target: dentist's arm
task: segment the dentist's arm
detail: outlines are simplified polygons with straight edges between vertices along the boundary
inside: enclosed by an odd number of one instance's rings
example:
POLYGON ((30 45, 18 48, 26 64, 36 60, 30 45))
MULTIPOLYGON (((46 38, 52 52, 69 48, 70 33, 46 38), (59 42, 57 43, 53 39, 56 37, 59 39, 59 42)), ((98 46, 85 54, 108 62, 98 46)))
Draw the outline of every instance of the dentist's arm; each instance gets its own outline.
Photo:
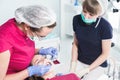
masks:
POLYGON ((23 80, 28 77, 28 73, 27 69, 15 74, 7 75, 6 74, 7 71, 10 58, 10 53, 8 49, 7 51, 0 53, 0 80, 23 80))
POLYGON ((0 53, 0 80, 23 80, 30 76, 35 75, 37 75, 42 76, 50 70, 51 66, 52 65, 38 65, 30 66, 24 70, 21 71, 13 74, 6 75, 6 73, 7 71, 10 58, 10 54, 9 50, 7 51, 6 51, 2 53, 0 53))

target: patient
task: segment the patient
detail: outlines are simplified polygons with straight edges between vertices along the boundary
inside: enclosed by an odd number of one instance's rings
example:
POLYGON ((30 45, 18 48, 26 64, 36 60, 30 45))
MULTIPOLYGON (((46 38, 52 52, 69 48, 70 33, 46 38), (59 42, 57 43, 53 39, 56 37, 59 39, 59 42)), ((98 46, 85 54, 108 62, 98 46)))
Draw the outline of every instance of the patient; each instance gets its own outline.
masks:
MULTIPOLYGON (((43 56, 39 55, 35 55, 32 60, 31 65, 49 65, 53 66, 54 65, 51 60, 47 59, 43 56)), ((49 69, 49 73, 48 71, 44 76, 42 76, 44 79, 49 78, 51 78, 55 76, 54 69, 53 71, 52 66, 50 71, 49 69)))
MULTIPOLYGON (((51 70, 48 71, 50 72, 48 72, 44 75, 40 77, 41 76, 37 76, 37 75, 29 79, 30 80, 80 80, 80 78, 79 78, 74 74, 73 73, 62 75, 56 75, 59 73, 55 73, 55 72, 51 66, 51 70)), ((54 66, 54 63, 50 60, 49 60, 44 57, 40 55, 35 55, 31 63, 33 65, 41 65, 41 64, 45 65, 49 65, 54 66)))

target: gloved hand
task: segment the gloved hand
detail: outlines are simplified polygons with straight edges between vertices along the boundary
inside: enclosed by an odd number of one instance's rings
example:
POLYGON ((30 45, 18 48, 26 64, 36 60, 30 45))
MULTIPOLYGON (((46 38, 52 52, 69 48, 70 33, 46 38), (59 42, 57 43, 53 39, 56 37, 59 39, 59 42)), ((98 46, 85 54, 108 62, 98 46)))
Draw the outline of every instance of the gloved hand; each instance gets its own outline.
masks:
POLYGON ((82 71, 76 71, 77 76, 81 78, 82 77, 88 73, 89 73, 90 69, 89 71, 89 68, 85 68, 85 69, 80 70, 82 71))
POLYGON ((52 65, 33 65, 35 66, 31 66, 27 68, 29 76, 35 75, 42 76, 43 75, 50 70, 51 66, 52 65))
POLYGON ((72 61, 70 67, 70 72, 73 73, 74 73, 76 69, 77 63, 76 61, 72 61))
POLYGON ((53 47, 48 47, 50 48, 42 48, 39 50, 39 54, 44 55, 51 55, 53 59, 54 58, 56 58, 54 57, 58 55, 58 53, 57 49, 53 47))

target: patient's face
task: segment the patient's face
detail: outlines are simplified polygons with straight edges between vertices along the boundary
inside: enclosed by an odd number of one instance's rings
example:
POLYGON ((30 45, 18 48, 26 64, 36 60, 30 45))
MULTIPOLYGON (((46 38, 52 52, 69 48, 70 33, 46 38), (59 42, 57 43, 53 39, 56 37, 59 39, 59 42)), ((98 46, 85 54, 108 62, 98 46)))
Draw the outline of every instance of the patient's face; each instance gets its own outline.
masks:
MULTIPOLYGON (((47 64, 53 65, 53 63, 51 61, 40 55, 35 55, 32 60, 31 64, 34 65, 49 65, 47 64)), ((55 77, 56 74, 52 68, 46 73, 46 74, 42 76, 44 79, 51 78, 55 77)))
POLYGON ((47 59, 44 59, 46 58, 40 55, 35 55, 32 60, 31 65, 46 65, 51 64, 52 65, 51 61, 47 59))

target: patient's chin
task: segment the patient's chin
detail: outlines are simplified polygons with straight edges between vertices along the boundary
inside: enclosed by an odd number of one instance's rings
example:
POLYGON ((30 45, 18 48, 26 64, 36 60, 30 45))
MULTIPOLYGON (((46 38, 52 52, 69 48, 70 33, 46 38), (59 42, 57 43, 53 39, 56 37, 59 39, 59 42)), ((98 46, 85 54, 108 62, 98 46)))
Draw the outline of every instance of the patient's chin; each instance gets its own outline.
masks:
POLYGON ((48 79, 49 77, 49 79, 55 77, 56 74, 55 74, 54 70, 50 70, 50 71, 46 73, 46 74, 42 76, 44 79, 48 79))

